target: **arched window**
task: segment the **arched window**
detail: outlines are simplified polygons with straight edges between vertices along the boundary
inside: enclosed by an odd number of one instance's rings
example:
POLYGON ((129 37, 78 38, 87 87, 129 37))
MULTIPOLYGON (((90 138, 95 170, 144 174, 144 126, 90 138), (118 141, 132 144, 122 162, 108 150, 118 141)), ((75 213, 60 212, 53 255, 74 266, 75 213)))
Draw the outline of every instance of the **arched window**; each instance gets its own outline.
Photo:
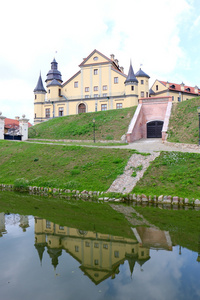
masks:
POLYGON ((78 114, 81 113, 85 113, 86 111, 86 107, 84 103, 80 103, 82 104, 79 104, 78 109, 78 114))

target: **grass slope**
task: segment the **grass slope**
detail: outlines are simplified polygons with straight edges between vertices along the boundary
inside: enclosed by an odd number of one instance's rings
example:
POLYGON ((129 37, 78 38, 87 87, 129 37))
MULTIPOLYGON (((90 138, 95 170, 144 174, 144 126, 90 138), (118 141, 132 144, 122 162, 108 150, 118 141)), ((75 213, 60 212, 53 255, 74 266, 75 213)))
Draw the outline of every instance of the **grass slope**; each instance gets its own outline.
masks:
POLYGON ((196 98, 195 98, 179 103, 173 105, 172 113, 170 119, 168 133, 169 133, 168 140, 170 142, 184 143, 193 144, 198 144, 199 129, 199 125, 197 109, 200 105, 200 97, 196 98))
POLYGON ((139 181, 133 190, 133 192, 141 194, 142 193, 149 195, 167 195, 191 198, 200 199, 200 154, 191 153, 171 152, 162 152, 151 164, 147 170, 144 174, 143 178, 139 181))
POLYGON ((7 141, 0 141, 0 183, 9 184, 13 184, 17 178, 24 178, 29 181, 29 185, 43 186, 48 187, 56 187, 73 189, 106 191, 119 174, 122 174, 129 158, 134 151, 135 150, 109 149, 100 149, 77 146, 47 145, 7 141))
POLYGON ((123 215, 115 211, 107 204, 96 203, 61 199, 63 198, 52 198, 37 196, 36 195, 32 196, 22 193, 6 192, 0 192, 0 211, 6 213, 17 213, 23 215, 31 215, 43 218, 60 225, 79 229, 92 231, 119 236, 134 238, 130 225, 123 215))
POLYGON ((114 110, 103 111, 92 113, 85 113, 81 114, 62 117, 52 119, 46 122, 41 123, 29 128, 29 138, 46 139, 63 139, 86 140, 93 140, 93 132, 94 128, 93 119, 95 119, 95 135, 97 140, 120 140, 121 136, 127 132, 128 126, 134 114, 136 107, 114 110))

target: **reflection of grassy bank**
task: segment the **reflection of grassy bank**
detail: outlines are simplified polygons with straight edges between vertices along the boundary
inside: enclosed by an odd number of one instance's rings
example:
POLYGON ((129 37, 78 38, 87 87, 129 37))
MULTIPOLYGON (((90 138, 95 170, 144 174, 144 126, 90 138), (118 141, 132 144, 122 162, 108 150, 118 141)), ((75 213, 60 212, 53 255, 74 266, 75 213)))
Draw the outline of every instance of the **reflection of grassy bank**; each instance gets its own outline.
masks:
POLYGON ((133 207, 141 214, 151 223, 158 227, 162 230, 169 231, 173 244, 174 245, 180 245, 194 251, 198 252, 198 244, 200 233, 200 211, 188 210, 187 211, 183 210, 177 210, 179 211, 171 210, 160 210, 159 208, 147 207, 133 207))
POLYGON ((153 161, 141 180, 137 184, 133 191, 134 192, 139 194, 143 193, 147 195, 166 195, 177 196, 182 197, 200 199, 200 179, 199 175, 200 171, 200 154, 191 153, 171 152, 162 152, 160 156, 153 161))
POLYGON ((130 225, 123 215, 115 211, 107 204, 96 203, 62 199, 63 198, 50 198, 38 196, 31 196, 22 193, 4 192, 0 192, 0 211, 6 213, 17 213, 21 215, 31 215, 43 218, 63 226, 67 226, 84 230, 92 231, 120 236, 133 238, 133 234, 130 228, 130 225))

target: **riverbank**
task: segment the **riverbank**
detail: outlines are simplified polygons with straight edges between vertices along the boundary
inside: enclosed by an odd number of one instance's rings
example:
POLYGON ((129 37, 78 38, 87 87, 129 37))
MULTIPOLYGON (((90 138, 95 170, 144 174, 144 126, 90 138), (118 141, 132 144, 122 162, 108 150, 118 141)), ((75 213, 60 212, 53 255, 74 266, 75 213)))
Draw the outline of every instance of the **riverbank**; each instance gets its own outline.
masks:
POLYGON ((158 196, 147 196, 143 194, 142 195, 136 194, 106 193, 98 191, 88 191, 84 190, 84 191, 64 189, 52 188, 31 186, 27 186, 26 188, 22 187, 17 189, 14 185, 10 185, 0 184, 0 191, 15 191, 28 193, 30 195, 47 196, 51 196, 65 198, 68 200, 72 199, 93 202, 91 201, 98 202, 110 202, 125 203, 129 204, 132 203, 145 205, 154 204, 163 207, 173 208, 183 207, 187 209, 187 207, 195 207, 200 209, 200 199, 192 199, 184 198, 176 196, 165 196, 161 195, 157 197, 158 196))

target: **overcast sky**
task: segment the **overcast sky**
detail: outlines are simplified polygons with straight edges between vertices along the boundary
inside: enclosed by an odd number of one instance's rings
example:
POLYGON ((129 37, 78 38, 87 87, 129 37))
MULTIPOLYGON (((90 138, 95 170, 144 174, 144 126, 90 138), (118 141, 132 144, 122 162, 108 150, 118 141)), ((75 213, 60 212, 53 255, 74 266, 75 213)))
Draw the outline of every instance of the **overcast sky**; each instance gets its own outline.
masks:
POLYGON ((55 56, 58 63, 58 68, 61 72, 63 81, 67 80, 79 70, 78 66, 95 48, 109 57, 112 52, 119 61, 120 66, 124 66, 127 75, 131 58, 135 73, 142 63, 142 68, 150 77, 150 88, 156 79, 179 83, 183 82, 187 85, 200 86, 200 0, 128 0, 124 1, 118 0, 78 0, 74 1, 64 0, 57 1, 47 0, 36 0, 32 1, 22 0, 8 0, 2 2, 0 24, 1 36, 0 59, 0 110, 5 117, 12 118, 24 114, 33 122, 34 102, 33 90, 36 86, 40 71, 44 82, 52 60, 55 56))

